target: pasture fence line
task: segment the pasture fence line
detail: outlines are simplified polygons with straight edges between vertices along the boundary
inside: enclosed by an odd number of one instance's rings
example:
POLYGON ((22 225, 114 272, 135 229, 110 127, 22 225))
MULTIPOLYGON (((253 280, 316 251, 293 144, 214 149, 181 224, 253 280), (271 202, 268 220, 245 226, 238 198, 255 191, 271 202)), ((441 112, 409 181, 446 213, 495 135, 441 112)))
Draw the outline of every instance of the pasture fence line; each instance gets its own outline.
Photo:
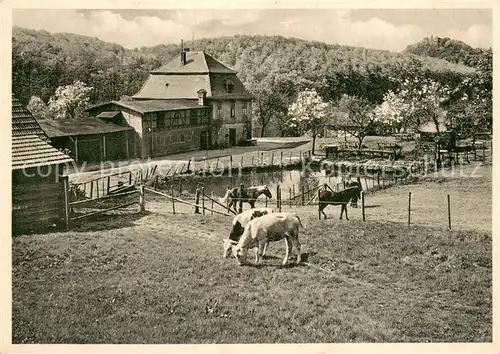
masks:
POLYGON ((140 187, 139 190, 133 186, 129 186, 126 190, 122 188, 116 192, 102 195, 91 198, 87 198, 85 194, 83 195, 76 193, 71 189, 68 176, 63 176, 62 179, 64 191, 64 219, 66 231, 70 229, 74 221, 80 220, 89 217, 103 214, 107 212, 129 207, 137 203, 140 207, 140 211, 143 212, 143 191, 140 187), (129 200, 128 197, 133 197, 139 195, 138 200, 129 200), (70 197, 74 197, 72 201, 70 197))

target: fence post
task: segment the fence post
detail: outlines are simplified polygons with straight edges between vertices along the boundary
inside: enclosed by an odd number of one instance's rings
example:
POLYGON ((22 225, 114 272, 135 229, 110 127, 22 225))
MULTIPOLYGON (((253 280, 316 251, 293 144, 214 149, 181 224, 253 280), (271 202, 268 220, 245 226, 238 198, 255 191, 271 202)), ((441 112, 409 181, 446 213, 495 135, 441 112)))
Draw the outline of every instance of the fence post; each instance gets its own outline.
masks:
POLYGON ((276 190, 277 209, 281 212, 280 199, 280 187, 281 186, 277 185, 276 190))
POLYGON ((242 213, 243 211, 243 193, 244 187, 242 183, 240 184, 239 193, 239 197, 240 195, 239 202, 239 213, 242 213))
POLYGON ((179 179, 179 195, 182 196, 182 179, 179 179))
POLYGON ((192 158, 191 156, 188 161, 187 171, 189 172, 190 171, 190 167, 192 158))
POLYGON ((264 164, 264 156, 263 158, 264 153, 262 152, 261 151, 261 155, 260 164, 258 165, 263 166, 264 164))
POLYGON ((216 165, 214 170, 217 170, 219 161, 219 157, 217 157, 216 161, 216 165))
POLYGON ((274 162, 274 152, 273 150, 271 157, 271 164, 269 165, 273 166, 274 162))
POLYGON ((214 193, 215 192, 211 191, 211 215, 213 215, 214 203, 214 193))
POLYGON ((171 188, 171 193, 172 209, 174 216, 176 212, 175 211, 175 200, 173 196, 174 191, 174 187, 172 183, 171 188))
POLYGON ((305 199, 305 189, 303 184, 301 187, 301 205, 304 206, 305 202, 304 197, 305 199))
POLYGON ((377 184, 379 188, 380 186, 380 174, 381 173, 377 172, 377 184))
POLYGON ((96 197, 99 198, 99 180, 97 180, 96 183, 96 197))
POLYGON ((448 213, 448 228, 450 232, 452 228, 451 221, 451 207, 450 196, 448 193, 447 197, 448 213))
POLYGON ((268 206, 268 198, 266 195, 265 204, 266 209, 268 206))
POLYGON ((139 190, 140 190, 139 202, 140 206, 140 212, 143 213, 145 212, 145 200, 144 189, 144 185, 141 185, 139 190))
POLYGON ((361 195, 362 207, 362 218, 364 222, 365 220, 365 204, 364 193, 365 195, 364 191, 361 191, 361 195))
POLYGON ((280 166, 282 169, 283 165, 283 151, 280 151, 280 166))
POLYGON ((318 215, 320 221, 321 219, 321 208, 320 193, 320 189, 319 187, 317 191, 318 207, 318 215))
POLYGON ((293 189, 289 188, 289 206, 291 209, 292 205, 292 190, 293 189))
POLYGON ((292 153, 290 150, 289 163, 290 165, 291 163, 292 157, 292 153))
POLYGON ((205 198, 204 187, 201 188, 202 204, 202 212, 204 216, 205 214, 205 198))
POLYGON ((69 230, 70 222, 70 216, 69 195, 69 180, 68 182, 69 177, 68 176, 64 176, 62 177, 64 192, 64 203, 65 209, 64 207, 65 213, 65 226, 66 230, 69 230))
POLYGON ((93 199, 93 188, 94 190, 93 185, 93 181, 91 181, 90 184, 90 199, 93 199))
POLYGON ((195 214, 199 214, 200 213, 199 208, 199 203, 200 191, 197 185, 195 196, 195 203, 196 205, 194 211, 195 214))
POLYGON ((108 176, 107 179, 107 190, 106 188, 107 193, 105 194, 109 194, 110 188, 110 176, 108 176))
POLYGON ((130 170, 129 175, 129 185, 132 185, 132 173, 130 170))
POLYGON ((411 217, 411 192, 409 192, 408 201, 408 227, 410 227, 411 217))
POLYGON ((232 173, 233 163, 233 159, 232 155, 230 155, 229 168, 229 174, 231 177, 232 173))

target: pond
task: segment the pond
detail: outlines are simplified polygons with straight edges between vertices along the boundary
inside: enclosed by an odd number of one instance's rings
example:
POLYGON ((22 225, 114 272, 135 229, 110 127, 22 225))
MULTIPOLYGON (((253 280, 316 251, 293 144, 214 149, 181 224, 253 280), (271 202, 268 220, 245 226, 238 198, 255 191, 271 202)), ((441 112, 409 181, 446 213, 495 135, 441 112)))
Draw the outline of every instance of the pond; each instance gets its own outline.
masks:
POLYGON ((227 188, 238 187, 242 182, 244 186, 267 185, 275 198, 278 184, 282 191, 282 199, 288 199, 291 193, 296 196, 301 193, 302 189, 307 190, 322 184, 326 183, 334 190, 343 188, 343 181, 348 182, 351 180, 350 176, 318 169, 304 172, 301 170, 283 170, 272 172, 259 172, 253 171, 249 173, 245 173, 240 176, 236 174, 232 176, 225 175, 221 176, 187 176, 173 180, 165 181, 165 187, 170 186, 173 181, 174 187, 174 191, 177 193, 181 191, 185 194, 194 194, 196 190, 197 186, 204 187, 205 193, 209 195, 212 191, 215 196, 222 197, 226 192, 227 188))

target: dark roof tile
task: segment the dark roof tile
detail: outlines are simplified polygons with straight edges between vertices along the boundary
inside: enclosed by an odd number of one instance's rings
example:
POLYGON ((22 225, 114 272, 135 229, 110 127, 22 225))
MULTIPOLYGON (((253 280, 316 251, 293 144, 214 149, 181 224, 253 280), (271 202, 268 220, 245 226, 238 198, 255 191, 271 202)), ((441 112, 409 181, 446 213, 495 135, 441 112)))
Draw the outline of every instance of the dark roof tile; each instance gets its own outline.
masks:
POLYGON ((12 169, 14 170, 33 167, 53 165, 73 161, 70 157, 50 145, 50 140, 44 131, 26 107, 23 106, 13 95, 12 100, 12 159, 12 169))
POLYGON ((109 133, 120 132, 134 129, 131 127, 125 127, 105 122, 98 118, 81 118, 83 119, 65 120, 40 120, 39 122, 42 127, 50 138, 67 136, 100 134, 109 133))

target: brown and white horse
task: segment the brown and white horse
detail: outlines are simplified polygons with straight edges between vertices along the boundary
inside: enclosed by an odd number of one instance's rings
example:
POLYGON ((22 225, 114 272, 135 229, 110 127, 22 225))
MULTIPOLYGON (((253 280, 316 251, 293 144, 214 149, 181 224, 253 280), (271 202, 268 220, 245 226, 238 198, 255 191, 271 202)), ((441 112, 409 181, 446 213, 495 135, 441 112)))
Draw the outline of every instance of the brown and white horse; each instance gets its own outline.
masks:
POLYGON ((272 194, 267 185, 262 185, 258 186, 251 186, 247 188, 243 188, 243 195, 240 196, 240 188, 236 187, 231 189, 228 189, 224 197, 219 199, 220 203, 225 203, 227 200, 227 206, 228 212, 232 205, 234 212, 238 213, 236 206, 240 199, 244 202, 249 203, 252 209, 255 208, 255 203, 258 197, 263 194, 269 198, 272 198, 272 194))

